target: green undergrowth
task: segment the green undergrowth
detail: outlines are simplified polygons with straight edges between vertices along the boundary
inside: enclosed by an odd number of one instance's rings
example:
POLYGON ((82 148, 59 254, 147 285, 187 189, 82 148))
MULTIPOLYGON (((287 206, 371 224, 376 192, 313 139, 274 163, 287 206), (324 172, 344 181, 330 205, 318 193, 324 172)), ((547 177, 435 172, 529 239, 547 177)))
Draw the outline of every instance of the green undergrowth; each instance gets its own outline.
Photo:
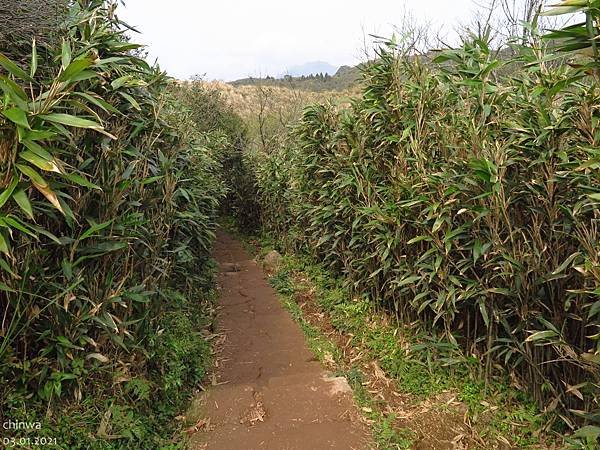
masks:
MULTIPOLYGON (((365 358, 376 360, 386 375, 395 381, 396 390, 400 393, 410 395, 416 403, 446 391, 457 392, 457 398, 467 406, 469 419, 475 424, 481 438, 488 443, 504 437, 520 448, 541 448, 540 435, 548 420, 540 413, 527 395, 509 384, 509 380, 499 379, 485 383, 479 373, 480 362, 474 358, 465 357, 453 346, 422 334, 416 329, 405 328, 401 329, 391 324, 393 320, 386 317, 385 313, 376 310, 368 299, 352 297, 341 282, 320 266, 299 255, 284 256, 284 264, 280 271, 271 278, 271 284, 278 292, 284 305, 303 329, 311 349, 322 362, 334 360, 340 374, 346 377, 353 389, 355 398, 366 418, 373 422, 373 435, 380 448, 411 448, 411 430, 398 429, 394 417, 383 413, 384 402, 366 390, 363 384, 364 374, 359 366, 344 364, 341 350, 317 328, 307 321, 294 295, 302 289, 295 281, 297 274, 307 279, 316 289, 315 298, 320 309, 327 313, 332 325, 347 336, 352 336, 351 344, 366 353, 365 358)), ((265 237, 258 245, 256 241, 249 245, 258 250, 259 258, 270 251, 274 243, 265 237)))
MULTIPOLYGON (((45 437, 56 443, 52 448, 73 449, 98 449, 107 450, 128 448, 172 450, 185 448, 181 430, 182 423, 174 419, 187 408, 193 391, 206 375, 212 361, 211 348, 206 332, 212 321, 213 292, 208 290, 185 294, 175 290, 163 292, 164 300, 169 302, 169 308, 156 324, 155 332, 145 344, 145 357, 151 362, 146 373, 129 376, 128 365, 135 364, 134 359, 128 362, 122 361, 122 367, 106 374, 106 378, 93 377, 86 388, 87 394, 81 401, 65 401, 61 407, 61 413, 49 415, 46 404, 34 400, 24 392, 14 392, 7 401, 12 415, 20 421, 41 422, 42 429, 31 432, 18 432, 1 436, 19 444, 21 438, 45 437)), ((81 377, 85 377, 88 373, 82 369, 81 377)))

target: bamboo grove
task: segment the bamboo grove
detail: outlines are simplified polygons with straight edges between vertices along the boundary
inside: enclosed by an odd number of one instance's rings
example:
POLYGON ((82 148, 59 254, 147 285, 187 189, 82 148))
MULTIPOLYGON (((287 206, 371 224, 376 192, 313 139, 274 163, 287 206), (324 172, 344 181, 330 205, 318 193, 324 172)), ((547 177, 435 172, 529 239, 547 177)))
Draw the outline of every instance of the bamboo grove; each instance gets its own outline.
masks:
POLYGON ((208 346, 198 335, 211 283, 210 254, 215 217, 220 199, 226 194, 218 154, 230 146, 227 132, 207 125, 195 111, 202 102, 199 92, 192 102, 158 67, 150 67, 139 55, 139 47, 123 36, 128 27, 117 18, 116 2, 99 0, 63 2, 61 28, 30 42, 24 54, 22 36, 17 47, 2 41, 0 57, 0 387, 0 419, 28 416, 52 422, 66 416, 51 413, 56 407, 72 413, 91 399, 96 399, 77 427, 60 434, 64 448, 95 448, 90 436, 110 439, 97 448, 128 447, 158 448, 160 443, 150 432, 153 422, 173 420, 177 403, 204 375, 208 346))
POLYGON ((211 280, 210 252, 217 213, 233 214, 246 230, 261 225, 288 249, 307 252, 345 279, 353 294, 369 298, 377 310, 386 309, 402 326, 415 326, 473 360, 486 380, 502 373, 523 387, 551 417, 560 418, 567 430, 585 426, 600 436, 600 185, 599 0, 565 0, 549 14, 584 12, 585 21, 544 36, 531 24, 529 44, 512 45, 510 52, 492 49, 488 33, 470 35, 459 48, 441 51, 433 61, 411 56, 395 40, 382 44, 376 61, 362 66, 362 93, 348 105, 318 104, 309 107, 289 135, 271 140, 282 148, 266 148, 247 156, 245 125, 217 95, 196 84, 176 87, 160 69, 146 64, 139 47, 124 36, 129 27, 118 19, 115 0, 51 1, 58 18, 43 17, 43 23, 62 24, 48 34, 26 36, 1 35, 0 50, 0 418, 28 414, 56 422, 55 409, 81 413, 82 435, 70 429, 69 448, 158 448, 165 443, 154 422, 171 423, 182 399, 204 375, 209 348, 198 327, 206 318, 211 280))
POLYGON ((325 103, 308 107, 283 149, 255 157, 264 227, 292 249, 306 251, 345 278, 352 290, 391 312, 402 325, 420 324, 421 329, 480 361, 484 377, 505 373, 524 386, 541 408, 573 429, 586 424, 591 433, 600 421, 600 159, 599 96, 596 59, 571 63, 575 49, 595 56, 600 2, 565 1, 550 14, 584 10, 587 20, 541 39, 534 26, 530 45, 513 46, 511 57, 490 48, 488 34, 472 35, 458 48, 440 52, 435 61, 407 56, 400 45, 391 41, 383 44, 375 61, 363 68, 362 93, 348 108, 325 103))

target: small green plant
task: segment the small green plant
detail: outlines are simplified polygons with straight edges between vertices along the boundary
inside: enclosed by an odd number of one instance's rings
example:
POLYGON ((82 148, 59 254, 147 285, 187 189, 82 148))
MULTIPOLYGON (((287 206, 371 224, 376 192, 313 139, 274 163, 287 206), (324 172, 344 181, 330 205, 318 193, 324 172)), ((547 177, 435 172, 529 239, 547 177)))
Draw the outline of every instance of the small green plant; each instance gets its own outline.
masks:
POLYGON ((412 440, 408 431, 400 431, 392 425, 397 418, 392 414, 382 419, 377 423, 375 434, 379 448, 388 450, 403 449, 408 449, 412 448, 412 440))

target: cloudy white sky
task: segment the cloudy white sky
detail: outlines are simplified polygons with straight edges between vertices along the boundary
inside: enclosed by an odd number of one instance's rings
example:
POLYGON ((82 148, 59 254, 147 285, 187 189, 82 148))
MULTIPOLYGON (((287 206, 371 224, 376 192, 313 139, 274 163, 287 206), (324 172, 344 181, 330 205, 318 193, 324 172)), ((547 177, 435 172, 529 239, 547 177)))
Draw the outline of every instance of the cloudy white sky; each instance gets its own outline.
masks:
POLYGON ((133 40, 147 45, 151 60, 158 58, 161 67, 177 78, 186 79, 195 74, 206 74, 207 79, 232 80, 248 76, 277 75, 285 72, 288 67, 312 61, 325 61, 334 65, 356 64, 360 60, 364 34, 391 35, 394 25, 400 24, 407 11, 418 21, 431 23, 431 27, 445 26, 445 31, 449 33, 459 24, 468 22, 476 7, 472 0, 303 0, 291 2, 279 0, 125 0, 125 7, 120 7, 120 17, 141 32, 133 40))

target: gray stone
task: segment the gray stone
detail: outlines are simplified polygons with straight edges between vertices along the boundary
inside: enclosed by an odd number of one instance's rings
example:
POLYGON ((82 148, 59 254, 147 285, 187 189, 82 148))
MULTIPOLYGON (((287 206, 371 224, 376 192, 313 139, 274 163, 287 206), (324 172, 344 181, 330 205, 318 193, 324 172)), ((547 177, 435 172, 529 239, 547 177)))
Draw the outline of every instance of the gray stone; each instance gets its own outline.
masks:
POLYGON ((274 250, 272 250, 264 257, 263 262, 263 267, 266 271, 270 272, 274 272, 278 271, 281 267, 283 260, 283 258, 281 254, 274 250))

